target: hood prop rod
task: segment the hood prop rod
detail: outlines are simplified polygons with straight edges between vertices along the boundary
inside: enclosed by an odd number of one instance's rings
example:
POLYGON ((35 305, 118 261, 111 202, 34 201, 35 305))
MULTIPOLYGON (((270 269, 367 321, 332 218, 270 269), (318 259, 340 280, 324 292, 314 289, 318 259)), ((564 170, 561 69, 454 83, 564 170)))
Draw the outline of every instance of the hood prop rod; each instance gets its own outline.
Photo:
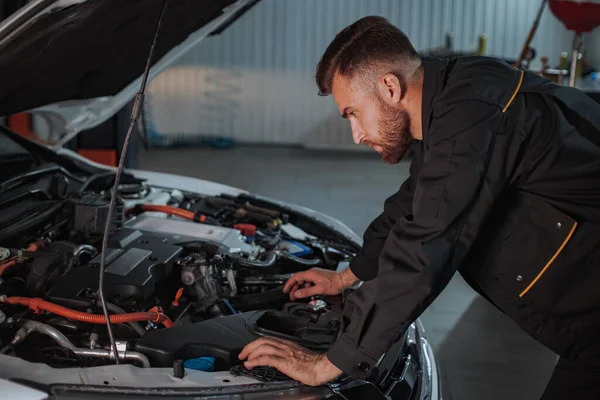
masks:
POLYGON ((112 352, 116 364, 120 364, 115 340, 112 329, 108 311, 107 303, 104 297, 103 289, 106 259, 106 248, 116 200, 118 188, 121 177, 123 171, 127 148, 133 130, 138 120, 145 96, 145 91, 151 63, 159 32, 168 0, 163 0, 161 9, 154 35, 153 41, 147 59, 140 90, 136 96, 131 114, 129 128, 125 137, 121 152, 120 158, 111 195, 108 213, 105 226, 100 257, 99 285, 98 292, 100 302, 103 313, 106 319, 106 324, 112 352))

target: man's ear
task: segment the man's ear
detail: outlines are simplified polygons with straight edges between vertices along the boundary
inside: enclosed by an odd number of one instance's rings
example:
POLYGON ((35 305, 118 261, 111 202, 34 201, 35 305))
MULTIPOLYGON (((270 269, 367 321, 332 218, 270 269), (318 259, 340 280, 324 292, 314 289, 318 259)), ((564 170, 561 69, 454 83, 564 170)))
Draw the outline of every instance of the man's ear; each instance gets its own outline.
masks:
POLYGON ((399 79, 393 74, 389 73, 382 76, 378 81, 377 85, 379 94, 381 99, 389 105, 392 106, 397 105, 402 99, 403 94, 401 85, 399 79))

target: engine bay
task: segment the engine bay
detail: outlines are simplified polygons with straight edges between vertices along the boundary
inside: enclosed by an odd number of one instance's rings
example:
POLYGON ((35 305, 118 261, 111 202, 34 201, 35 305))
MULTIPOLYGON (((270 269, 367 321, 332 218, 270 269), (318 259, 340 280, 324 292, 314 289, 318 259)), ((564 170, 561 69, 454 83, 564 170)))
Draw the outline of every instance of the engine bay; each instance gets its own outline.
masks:
MULTIPOLYGON (((226 371, 240 364, 237 355, 246 344, 265 334, 293 340, 316 351, 324 351, 336 339, 341 323, 342 298, 316 298, 292 302, 282 288, 292 273, 316 267, 336 270, 346 265, 358 251, 357 245, 321 222, 280 205, 245 194, 210 196, 147 185, 144 181, 127 174, 119 187, 106 253, 103 290, 117 346, 119 362, 140 367, 171 367, 176 362, 185 362, 188 368, 210 371, 226 371)), ((0 353, 55 368, 90 367, 114 364, 104 314, 98 297, 100 253, 114 173, 101 173, 77 181, 59 172, 36 176, 28 186, 5 187, 1 191, 4 214, 0 220, 0 353)))

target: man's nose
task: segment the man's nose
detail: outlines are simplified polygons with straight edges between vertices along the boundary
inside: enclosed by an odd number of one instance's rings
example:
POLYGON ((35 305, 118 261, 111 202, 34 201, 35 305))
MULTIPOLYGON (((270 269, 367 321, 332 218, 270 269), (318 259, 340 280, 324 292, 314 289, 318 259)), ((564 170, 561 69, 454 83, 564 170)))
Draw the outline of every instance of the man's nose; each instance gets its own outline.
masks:
POLYGON ((364 138, 365 136, 364 130, 361 127, 355 120, 351 120, 351 126, 353 139, 356 144, 360 144, 364 138))

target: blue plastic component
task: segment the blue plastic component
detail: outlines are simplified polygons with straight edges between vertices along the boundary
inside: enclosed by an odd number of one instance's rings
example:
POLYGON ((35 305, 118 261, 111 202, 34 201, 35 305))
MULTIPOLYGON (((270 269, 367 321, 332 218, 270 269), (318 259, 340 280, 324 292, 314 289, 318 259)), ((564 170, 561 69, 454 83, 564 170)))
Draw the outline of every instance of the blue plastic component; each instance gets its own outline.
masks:
POLYGON ((224 298, 223 300, 224 304, 228 307, 233 314, 237 314, 238 312, 236 311, 228 300, 224 298))
POLYGON ((293 255, 299 257, 300 257, 312 254, 312 249, 299 242, 290 240, 285 242, 285 246, 288 252, 293 255))
POLYGON ((214 357, 199 357, 197 358, 189 359, 184 362, 184 367, 189 369, 207 372, 211 372, 214 371, 214 367, 215 359, 214 357))

